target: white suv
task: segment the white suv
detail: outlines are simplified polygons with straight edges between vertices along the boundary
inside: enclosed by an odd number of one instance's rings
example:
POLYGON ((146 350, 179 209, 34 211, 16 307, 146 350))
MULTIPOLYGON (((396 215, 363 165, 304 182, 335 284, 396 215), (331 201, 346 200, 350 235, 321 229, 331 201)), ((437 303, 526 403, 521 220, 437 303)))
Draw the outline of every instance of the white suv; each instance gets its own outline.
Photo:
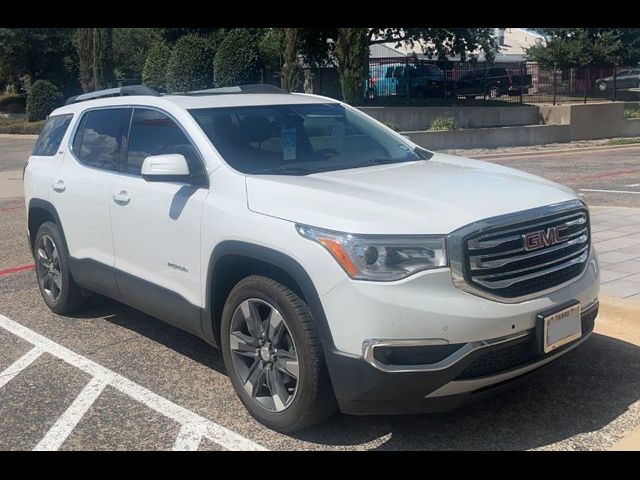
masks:
POLYGON ((41 294, 51 310, 62 315, 78 308, 89 292, 98 292, 193 333, 221 348, 232 385, 250 413, 272 429, 290 432, 318 423, 337 409, 350 414, 413 413, 446 410, 507 385, 566 353, 590 336, 598 310, 599 270, 591 241, 588 209, 568 187, 503 166, 429 152, 347 104, 320 96, 284 93, 271 86, 245 86, 161 96, 145 87, 123 87, 73 98, 50 115, 26 168, 24 180, 30 238, 41 294))

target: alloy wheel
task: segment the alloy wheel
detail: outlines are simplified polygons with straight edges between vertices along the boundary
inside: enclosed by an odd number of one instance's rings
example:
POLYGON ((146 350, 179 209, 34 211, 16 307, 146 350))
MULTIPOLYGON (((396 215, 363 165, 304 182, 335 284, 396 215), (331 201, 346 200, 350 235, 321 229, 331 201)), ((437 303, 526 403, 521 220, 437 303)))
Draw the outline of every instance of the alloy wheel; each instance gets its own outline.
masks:
POLYGON ((235 311, 231 319, 230 340, 231 359, 235 372, 247 394, 264 409, 273 412, 281 412, 290 406, 294 399, 298 389, 299 367, 297 351, 291 334, 282 315, 273 305, 261 299, 251 298, 242 302, 235 311))
POLYGON ((46 296, 55 302, 59 297, 62 290, 62 280, 59 256, 57 248, 52 238, 47 235, 42 235, 39 239, 37 246, 36 255, 40 267, 38 270, 39 279, 42 289, 46 296))

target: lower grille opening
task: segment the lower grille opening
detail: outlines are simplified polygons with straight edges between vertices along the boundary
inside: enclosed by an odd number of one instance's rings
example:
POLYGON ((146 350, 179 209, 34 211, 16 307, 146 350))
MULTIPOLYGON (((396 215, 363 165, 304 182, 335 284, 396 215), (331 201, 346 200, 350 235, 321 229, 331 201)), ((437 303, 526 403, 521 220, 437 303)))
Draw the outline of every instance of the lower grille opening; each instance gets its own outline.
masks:
MULTIPOLYGON (((502 373, 512 369, 522 367, 530 363, 536 362, 570 347, 574 342, 568 344, 544 355, 539 354, 536 343, 535 335, 533 335, 523 341, 515 342, 499 349, 489 351, 481 355, 477 358, 458 375, 454 380, 467 380, 502 373)), ((598 311, 597 307, 583 313, 581 319, 583 336, 589 333, 593 330, 598 311)))

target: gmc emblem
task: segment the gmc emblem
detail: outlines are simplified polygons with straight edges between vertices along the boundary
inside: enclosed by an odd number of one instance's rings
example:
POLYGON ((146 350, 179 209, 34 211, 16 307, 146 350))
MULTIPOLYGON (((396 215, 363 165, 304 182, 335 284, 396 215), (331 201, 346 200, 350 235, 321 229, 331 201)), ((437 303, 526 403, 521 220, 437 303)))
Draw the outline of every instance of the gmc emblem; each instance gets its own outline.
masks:
POLYGON ((553 227, 543 230, 532 232, 522 235, 524 247, 526 251, 536 250, 544 247, 548 247, 559 243, 567 239, 567 235, 562 233, 568 228, 565 224, 559 226, 553 227))

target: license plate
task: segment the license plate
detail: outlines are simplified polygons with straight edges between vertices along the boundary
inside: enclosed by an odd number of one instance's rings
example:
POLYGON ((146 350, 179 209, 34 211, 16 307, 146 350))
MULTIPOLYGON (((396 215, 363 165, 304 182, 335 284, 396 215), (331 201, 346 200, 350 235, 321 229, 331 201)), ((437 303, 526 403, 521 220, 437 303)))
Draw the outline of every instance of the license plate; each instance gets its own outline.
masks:
POLYGON ((550 352, 568 343, 581 337, 582 335, 580 308, 580 304, 578 303, 559 311, 542 317, 542 325, 543 329, 542 336, 542 345, 544 353, 550 352))

